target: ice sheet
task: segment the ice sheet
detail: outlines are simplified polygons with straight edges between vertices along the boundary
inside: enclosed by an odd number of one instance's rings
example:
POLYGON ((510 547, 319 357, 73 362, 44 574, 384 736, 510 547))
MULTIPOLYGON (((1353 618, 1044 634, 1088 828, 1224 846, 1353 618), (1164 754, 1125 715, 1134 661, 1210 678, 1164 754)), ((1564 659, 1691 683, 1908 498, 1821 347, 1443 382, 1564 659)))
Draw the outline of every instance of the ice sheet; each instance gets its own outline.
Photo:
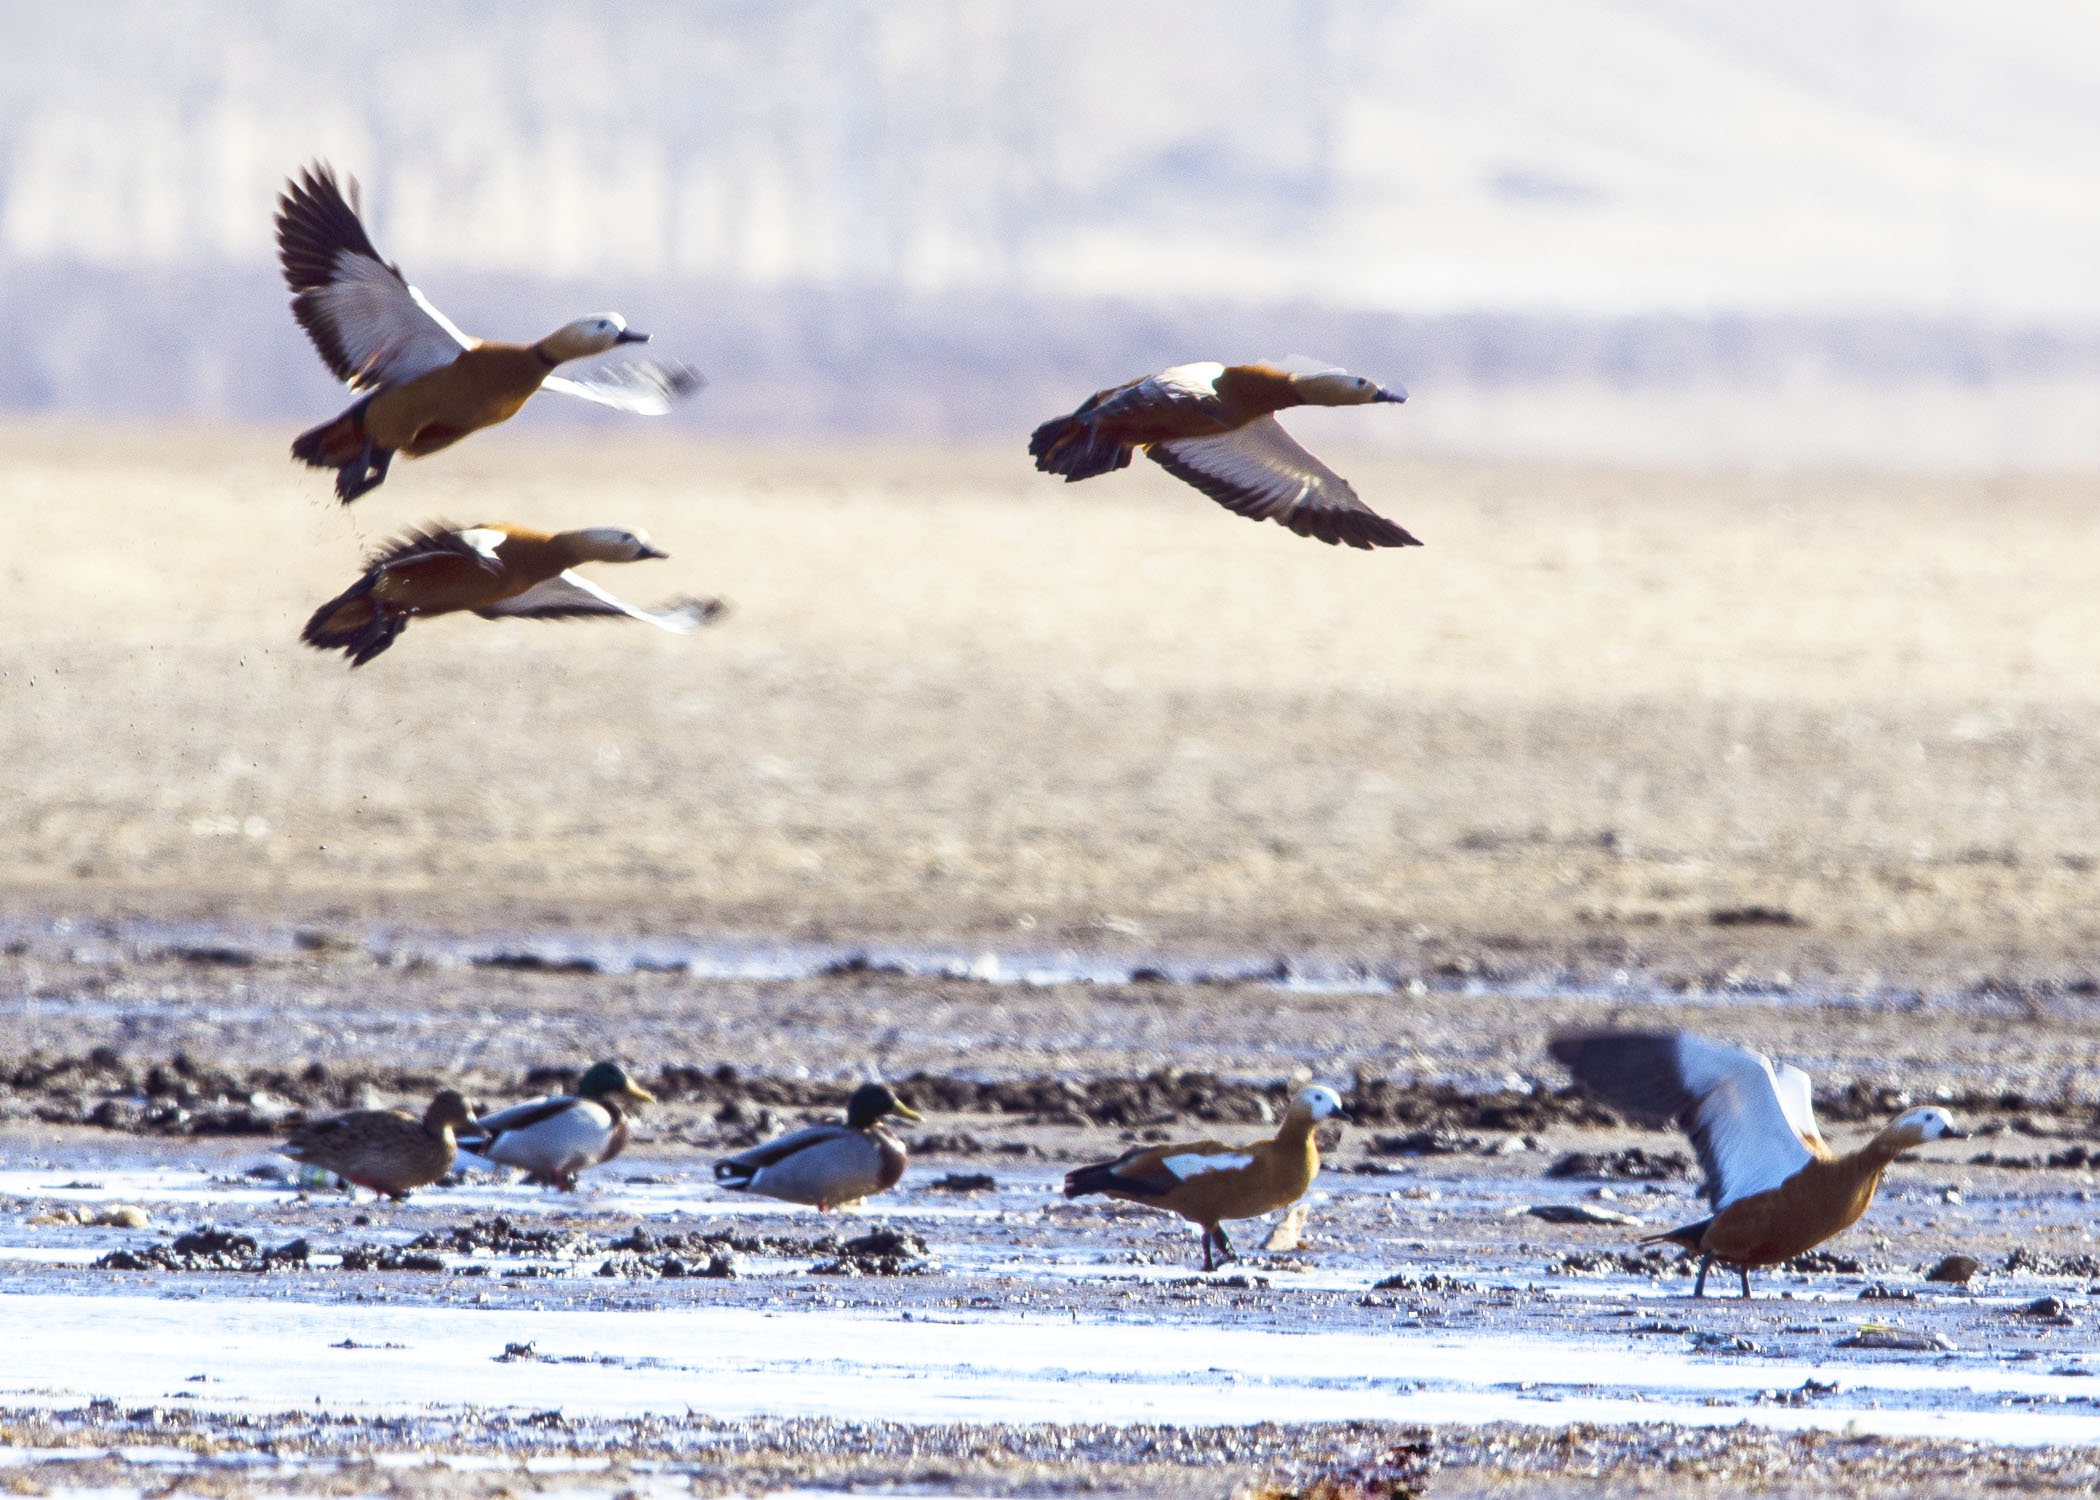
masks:
POLYGON ((695 1308, 634 1312, 321 1305, 245 1299, 0 1295, 9 1358, 0 1374, 0 1403, 65 1405, 101 1396, 130 1406, 188 1399, 213 1410, 313 1407, 377 1416, 466 1404, 607 1418, 692 1410, 719 1417, 824 1415, 905 1422, 1139 1421, 1208 1424, 1364 1419, 1446 1422, 1680 1421, 1985 1439, 2005 1443, 2100 1443, 2100 1412, 2012 1410, 1999 1403, 2023 1397, 2091 1402, 2090 1380, 1963 1361, 1904 1360, 1870 1364, 1727 1359, 1593 1340, 1423 1334, 1308 1333, 1101 1323, 1046 1316, 914 1317, 846 1312, 695 1308), (1757 1389, 1790 1389, 1842 1369, 1846 1390, 1804 1408, 1743 1404, 1757 1389), (505 1345, 531 1343, 538 1358, 502 1362, 505 1345))

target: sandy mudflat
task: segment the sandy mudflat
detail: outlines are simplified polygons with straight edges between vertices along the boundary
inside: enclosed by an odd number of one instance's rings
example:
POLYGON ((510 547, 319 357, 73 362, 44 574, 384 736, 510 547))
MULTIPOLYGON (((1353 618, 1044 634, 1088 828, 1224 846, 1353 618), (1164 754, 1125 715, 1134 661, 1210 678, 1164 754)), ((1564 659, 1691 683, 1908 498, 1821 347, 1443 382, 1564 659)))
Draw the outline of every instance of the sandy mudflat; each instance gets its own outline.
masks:
POLYGON ((0 1487, 50 1492, 687 1494, 805 1483, 1218 1494, 1386 1460, 1434 1423, 1435 1494, 2056 1492, 2091 1484, 2094 1126, 2100 1047, 2100 605, 2088 484, 1707 476, 1394 463, 1318 444, 1429 547, 1394 556, 1341 553, 1237 520, 1153 472, 1061 489, 1009 451, 704 446, 617 426, 591 442, 517 430, 411 465, 348 514, 281 458, 282 435, 15 425, 0 426, 0 765, 0 1300, 87 1351, 0 1383, 0 1487), (1718 1031, 1810 1066, 1832 1134, 1848 1142, 1905 1097, 1943 1097, 1981 1134, 1906 1165, 1833 1260, 1770 1275, 1767 1301, 1686 1303, 1681 1270, 1621 1257, 1641 1229, 1700 1212, 1683 1163, 1654 1182, 1547 1176, 1569 1150, 1684 1147, 1587 1116, 1541 1050, 1554 1027, 1628 1020, 1718 1031), (251 1175, 290 1113, 467 1087, 484 1105, 533 1093, 598 1055, 623 1055, 664 1092, 630 1154, 579 1200, 477 1178, 375 1214, 251 1175), (361 672, 297 646, 297 627, 379 538, 435 518, 647 526, 673 560, 595 574, 632 599, 721 594, 733 613, 688 640, 625 625, 423 622, 361 672), (807 1117, 868 1072, 910 1083, 933 1112, 907 1185, 869 1216, 918 1235, 934 1268, 907 1276, 823 1274, 810 1215, 731 1279, 596 1267, 633 1228, 692 1237, 734 1221, 707 1173, 718 1152, 807 1117), (1179 1225, 1057 1197, 1062 1166, 1148 1135, 1248 1134, 1300 1064, 1347 1089, 1364 1117, 1333 1154, 1306 1243, 1199 1280, 1179 1225), (443 1270, 339 1271, 333 1256, 500 1215, 585 1236, 555 1261, 451 1251, 443 1270), (151 1248, 206 1217, 317 1259, 267 1270, 90 1270, 93 1255, 151 1248), (1955 1352, 1855 1353, 1839 1337, 1882 1318, 1946 1337, 1955 1352), (53 1223, 57 1209, 127 1197, 151 1209, 141 1232, 53 1223), (520 1372, 499 1351, 554 1307, 578 1321, 520 1372), (1643 1224, 1545 1225, 1539 1202, 1630 1210, 1643 1224), (623 1318, 675 1313, 693 1348, 655 1348, 623 1318), (324 1383, 275 1412, 258 1360, 324 1383), (384 1402, 394 1354, 432 1403, 405 1417, 384 1402), (1923 1279, 1957 1248, 1985 1264, 1967 1290, 1923 1279), (843 1327, 869 1342, 848 1380, 824 1364, 843 1327), (972 1196, 935 1186, 950 1171, 997 1180, 972 1196), (1162 1421, 1124 1409, 1135 1380, 1162 1421))
POLYGON ((1149 468, 1068 490, 1004 450, 757 448, 670 441, 627 424, 591 440, 505 432, 413 464, 347 514, 281 456, 281 435, 16 424, 0 428, 0 518, 13 542, 0 596, 0 837, 16 910, 405 919, 458 930, 488 923, 1384 956, 1478 950, 1542 962, 1667 963, 1937 979, 2076 970, 2100 921, 2100 600, 2090 574, 2100 519, 2084 482, 1690 476, 1396 463, 1333 451, 1362 491, 1430 543, 1400 555, 1343 553, 1235 519, 1149 468), (674 560, 597 573, 634 599, 719 593, 735 612, 695 639, 617 625, 427 621, 358 673, 296 644, 305 613, 348 581, 362 546, 433 517, 646 525, 674 560))

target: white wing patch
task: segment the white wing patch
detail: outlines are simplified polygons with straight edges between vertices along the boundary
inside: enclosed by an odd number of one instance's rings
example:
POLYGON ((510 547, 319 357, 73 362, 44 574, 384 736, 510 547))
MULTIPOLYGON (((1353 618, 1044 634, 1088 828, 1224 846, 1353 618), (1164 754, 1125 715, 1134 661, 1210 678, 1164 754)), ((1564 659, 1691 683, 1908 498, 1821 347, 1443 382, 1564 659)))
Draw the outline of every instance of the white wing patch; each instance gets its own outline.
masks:
POLYGON ((637 360, 599 367, 578 375, 550 375, 543 381, 540 389, 583 399, 633 414, 656 416, 667 414, 679 403, 704 388, 705 380, 692 366, 637 360))
POLYGON ((465 333, 454 324, 415 286, 411 284, 407 286, 408 294, 419 308, 463 349, 473 348, 480 342, 465 333))
POLYGON ((1150 385, 1160 387, 1168 399, 1187 398, 1211 399, 1216 397, 1216 382, 1226 367, 1220 362, 1202 361, 1171 367, 1139 384, 1140 388, 1150 385))
POLYGON ((1234 1152, 1220 1153, 1191 1153, 1178 1154, 1164 1158, 1161 1163, 1164 1169, 1180 1180, 1185 1181, 1204 1173, 1243 1169, 1255 1160, 1251 1154, 1234 1152))
POLYGON ((1774 1071, 1775 1088, 1783 1111, 1796 1134, 1813 1148, 1824 1144, 1814 1115, 1812 1079, 1804 1071, 1789 1064, 1780 1064, 1774 1071))
POLYGON ((329 284, 301 294, 335 333, 345 358, 357 372, 349 383, 353 391, 395 386, 452 363, 471 342, 386 266, 354 251, 339 252, 329 284))
POLYGON ((457 533, 461 540, 491 562, 499 562, 498 549, 508 538, 506 533, 495 528, 472 527, 463 529, 457 533))
POLYGON ((1697 1100, 1692 1111, 1691 1133, 1710 1161, 1716 1192, 1712 1203, 1717 1211, 1740 1199, 1778 1187, 1814 1159, 1782 1100, 1781 1087, 1767 1058, 1750 1051, 1681 1034, 1677 1042, 1678 1068, 1686 1090, 1697 1100))
POLYGON ((689 600, 661 610, 645 610, 625 602, 572 571, 566 571, 516 596, 477 611, 484 618, 510 617, 565 618, 592 616, 621 616, 639 620, 675 634, 688 634, 720 611, 719 602, 689 600))

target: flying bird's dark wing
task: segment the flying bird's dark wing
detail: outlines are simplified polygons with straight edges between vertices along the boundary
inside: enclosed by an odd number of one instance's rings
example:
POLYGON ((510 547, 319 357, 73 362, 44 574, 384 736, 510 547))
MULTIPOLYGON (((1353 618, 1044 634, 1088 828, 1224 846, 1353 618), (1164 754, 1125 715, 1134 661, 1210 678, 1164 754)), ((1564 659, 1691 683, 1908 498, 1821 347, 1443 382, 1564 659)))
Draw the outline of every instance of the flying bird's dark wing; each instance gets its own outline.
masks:
POLYGON ((316 163, 290 182, 279 196, 276 223, 280 259, 287 283, 294 294, 292 309, 330 371, 356 391, 398 385, 451 363, 472 341, 438 312, 374 247, 356 210, 354 182, 347 197, 330 167, 316 163))
POLYGON ((1155 462, 1235 513, 1257 520, 1270 519, 1303 536, 1364 549, 1421 545, 1417 538, 1365 505, 1346 481, 1299 444, 1269 414, 1217 435, 1187 437, 1152 443, 1146 451, 1155 462))

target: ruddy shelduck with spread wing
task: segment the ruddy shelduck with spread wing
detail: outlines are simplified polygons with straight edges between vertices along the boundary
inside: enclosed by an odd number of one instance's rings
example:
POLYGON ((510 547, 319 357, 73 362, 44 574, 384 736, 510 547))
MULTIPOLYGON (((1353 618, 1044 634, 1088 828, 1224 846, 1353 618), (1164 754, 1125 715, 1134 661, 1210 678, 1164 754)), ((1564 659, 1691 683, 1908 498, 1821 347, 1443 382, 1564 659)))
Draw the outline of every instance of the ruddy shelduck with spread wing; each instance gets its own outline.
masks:
POLYGON ((1255 1217, 1289 1205, 1307 1192, 1320 1167, 1314 1129, 1325 1119, 1348 1120, 1340 1098, 1331 1088, 1312 1085, 1296 1092, 1274 1139, 1236 1147, 1211 1139, 1138 1148, 1112 1161, 1082 1167, 1067 1174, 1063 1190, 1067 1199, 1094 1193, 1171 1211, 1201 1226, 1205 1271, 1214 1270, 1213 1243, 1220 1259, 1236 1259, 1222 1221, 1255 1217))
POLYGON ((1908 1109, 1864 1145, 1839 1156, 1824 1141, 1814 1119, 1811 1082, 1806 1072, 1751 1051, 1680 1032, 1591 1032, 1560 1036, 1549 1049, 1582 1085, 1630 1117, 1647 1124, 1674 1123, 1688 1134, 1699 1156, 1712 1215, 1641 1241, 1677 1243, 1702 1255, 1693 1295, 1701 1297, 1708 1269, 1715 1260, 1739 1270, 1744 1298, 1750 1297, 1749 1269, 1781 1263, 1806 1252, 1853 1225, 1871 1204, 1883 1172, 1901 1154, 1932 1140, 1965 1138, 1949 1114, 1936 1106, 1908 1109))
POLYGON ((560 364, 649 339, 612 312, 576 319, 532 345, 472 339, 448 320, 375 249, 359 214, 354 180, 346 193, 327 164, 315 163, 289 182, 278 200, 275 232, 295 315, 332 373, 363 397, 340 416, 298 436, 292 455, 310 466, 337 469, 336 494, 346 505, 384 481, 394 452, 419 457, 438 451, 470 433, 510 419, 537 390, 555 391, 641 415, 661 415, 703 383, 687 366, 640 362, 603 367, 578 378, 554 374, 560 364))
POLYGON ((667 557, 637 531, 614 527, 593 527, 550 534, 500 522, 462 528, 439 525, 406 535, 375 552, 359 582, 315 611, 301 637, 317 650, 342 649, 356 667, 387 649, 413 617, 470 611, 484 618, 633 618, 677 634, 685 634, 719 615, 724 606, 717 600, 682 600, 653 611, 630 606, 572 570, 585 562, 622 562, 667 557))
POLYGON ((1422 545, 1403 528, 1372 511, 1345 480, 1289 436, 1273 413, 1303 405, 1342 406, 1405 401, 1405 392, 1294 356, 1289 361, 1235 365, 1191 362, 1099 392, 1070 414, 1037 427, 1029 448, 1038 469, 1074 482, 1124 468, 1137 450, 1231 511, 1255 520, 1271 519, 1302 536, 1363 549, 1422 545))

